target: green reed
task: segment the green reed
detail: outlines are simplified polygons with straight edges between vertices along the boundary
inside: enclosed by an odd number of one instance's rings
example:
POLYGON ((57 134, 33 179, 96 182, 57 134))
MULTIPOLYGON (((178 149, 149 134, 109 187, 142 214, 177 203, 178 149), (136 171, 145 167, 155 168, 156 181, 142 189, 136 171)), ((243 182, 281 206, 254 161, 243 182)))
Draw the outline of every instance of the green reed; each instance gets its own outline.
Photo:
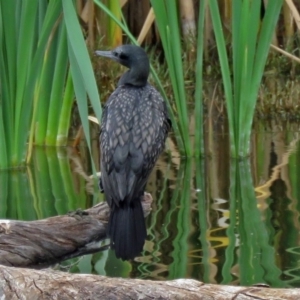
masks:
POLYGON ((204 34, 205 8, 206 10, 207 1, 201 1, 199 7, 198 30, 198 35, 196 45, 195 87, 194 101, 195 109, 195 142, 193 147, 191 142, 189 126, 190 114, 188 104, 188 97, 186 89, 184 75, 186 71, 183 64, 183 56, 184 52, 189 51, 189 48, 184 46, 180 29, 181 23, 178 10, 176 5, 170 1, 151 0, 154 11, 156 22, 164 50, 166 60, 174 97, 174 103, 172 107, 176 116, 178 125, 178 133, 183 144, 179 148, 181 154, 188 157, 195 156, 199 156, 204 153, 203 136, 203 101, 202 97, 203 77, 203 56, 204 34))
POLYGON ((225 41, 218 4, 218 0, 211 0, 209 5, 219 56, 225 94, 229 124, 231 147, 231 155, 234 157, 244 157, 250 154, 250 140, 251 130, 258 91, 261 81, 272 37, 283 1, 281 0, 268 1, 264 16, 262 20, 260 18, 261 1, 242 0, 232 1, 232 56, 233 66, 229 66, 229 53, 226 48, 225 41))
POLYGON ((182 60, 182 48, 180 28, 179 14, 177 10, 177 5, 169 1, 152 0, 151 3, 154 10, 156 22, 164 49, 164 53, 166 60, 173 90, 176 108, 176 113, 180 135, 183 141, 184 152, 187 156, 191 156, 192 152, 191 143, 189 136, 189 119, 187 101, 187 97, 185 89, 184 76, 184 72, 182 60))
POLYGON ((203 99, 202 95, 203 83, 203 63, 204 41, 204 31, 205 17, 205 13, 207 6, 207 1, 200 1, 199 7, 198 30, 197 45, 196 43, 197 49, 197 53, 195 73, 195 94, 194 98, 195 104, 195 134, 194 155, 197 157, 204 153, 203 120, 203 99))
MULTIPOLYGON (((61 121, 57 119, 58 111, 60 116, 63 116, 63 120, 66 120, 67 124, 63 125, 67 130, 70 119, 66 112, 63 111, 63 107, 67 104, 70 112, 70 107, 72 107, 72 103, 68 103, 65 97, 68 92, 68 80, 70 76, 66 78, 68 71, 68 65, 67 38, 67 33, 66 28, 63 24, 59 30, 56 43, 57 43, 57 53, 56 58, 54 61, 53 79, 60 78, 64 80, 53 80, 50 92, 47 118, 47 123, 43 122, 46 126, 46 134, 44 131, 41 136, 41 140, 39 144, 55 145, 58 141, 58 129, 61 125, 61 121)), ((72 86, 72 101, 74 96, 74 90, 72 86)))
POLYGON ((101 108, 95 80, 89 56, 78 20, 73 1, 63 0, 54 1, 40 0, 26 0, 22 1, 12 0, 0 2, 0 102, 0 169, 19 166, 29 162, 34 144, 57 145, 63 139, 58 137, 58 127, 64 132, 68 132, 70 116, 73 102, 73 93, 65 88, 73 88, 68 82, 68 65, 70 65, 72 80, 77 83, 74 87, 77 102, 85 133, 88 138, 89 134, 87 104, 87 94, 98 119, 101 119, 101 108), (64 105, 63 101, 67 101, 68 107, 64 105), (67 91, 69 97, 64 96, 67 91))

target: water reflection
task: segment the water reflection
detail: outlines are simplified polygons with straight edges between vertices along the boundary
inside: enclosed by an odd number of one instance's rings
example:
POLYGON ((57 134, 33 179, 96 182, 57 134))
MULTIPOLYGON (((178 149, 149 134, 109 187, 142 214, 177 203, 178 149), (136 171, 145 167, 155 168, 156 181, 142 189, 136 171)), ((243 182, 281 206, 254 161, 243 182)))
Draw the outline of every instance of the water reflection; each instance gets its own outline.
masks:
POLYGON ((37 147, 34 151, 32 165, 20 171, 15 170, 11 171, 0 172, 0 217, 5 218, 23 220, 31 220, 40 219, 60 214, 64 214, 71 210, 78 208, 85 208, 97 203, 102 196, 95 192, 97 188, 92 179, 87 174, 91 175, 89 164, 81 164, 85 159, 84 155, 81 156, 70 148, 47 148, 37 147))
MULTIPOLYGON (((106 251, 61 263, 57 268, 73 272, 92 273, 114 276, 147 278, 161 280, 179 278, 192 278, 211 283, 250 285, 257 283, 266 283, 275 287, 300 286, 300 259, 300 224, 299 220, 300 200, 299 174, 300 166, 300 149, 297 135, 289 133, 262 131, 253 136, 253 154, 250 159, 242 161, 230 160, 228 153, 217 149, 228 149, 226 136, 210 139, 210 145, 214 155, 210 158, 186 160, 164 154, 151 175, 147 189, 152 194, 154 201, 151 214, 147 218, 148 235, 143 254, 131 263, 117 260, 112 251, 106 251)), ((71 149, 36 148, 33 163, 24 171, 0 172, 0 213, 2 218, 29 220, 44 218, 79 208, 87 208, 98 202, 103 200, 103 195, 99 194, 97 184, 90 176, 91 170, 89 155, 84 147, 79 153, 71 149)), ((97 149, 93 155, 97 157, 97 149)))

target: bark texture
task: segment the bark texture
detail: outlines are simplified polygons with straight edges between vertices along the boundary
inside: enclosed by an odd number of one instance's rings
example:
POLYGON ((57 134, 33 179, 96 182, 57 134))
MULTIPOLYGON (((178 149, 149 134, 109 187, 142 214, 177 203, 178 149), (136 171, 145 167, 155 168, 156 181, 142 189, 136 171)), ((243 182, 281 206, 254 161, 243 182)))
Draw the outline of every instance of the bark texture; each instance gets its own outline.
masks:
MULTIPOLYGON (((79 210, 66 215, 51 217, 46 219, 34 221, 24 221, 0 220, 0 265, 26 267, 44 267, 66 259, 103 250, 99 245, 100 241, 106 238, 106 226, 109 215, 109 208, 106 201, 86 210, 79 210)), ((145 193, 142 203, 145 214, 149 213, 152 201, 151 194, 145 193)))
POLYGON ((0 299, 58 299, 62 300, 75 299, 97 299, 114 300, 141 299, 145 300, 152 299, 169 300, 182 299, 186 300, 195 299, 240 300, 277 299, 292 299, 296 300, 300 299, 300 289, 274 289, 262 287, 242 287, 215 285, 202 283, 195 280, 185 279, 181 279, 170 281, 156 281, 132 279, 111 278, 102 276, 77 274, 71 274, 50 270, 34 270, 0 266, 0 299))

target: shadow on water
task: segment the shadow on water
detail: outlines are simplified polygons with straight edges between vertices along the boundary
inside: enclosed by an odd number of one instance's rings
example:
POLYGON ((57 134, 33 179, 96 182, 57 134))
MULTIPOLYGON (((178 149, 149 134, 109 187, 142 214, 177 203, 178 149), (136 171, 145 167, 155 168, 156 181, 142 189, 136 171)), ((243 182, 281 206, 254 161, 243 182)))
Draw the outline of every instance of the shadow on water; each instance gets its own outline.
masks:
MULTIPOLYGON (((226 136, 210 139, 209 143, 213 152, 212 158, 184 160, 176 156, 162 155, 149 180, 147 188, 154 198, 152 211, 146 220, 148 232, 148 236, 142 255, 130 263, 116 259, 112 251, 105 251, 64 262, 54 267, 72 272, 91 273, 114 276, 144 278, 162 280, 178 278, 194 278, 205 282, 240 285, 250 285, 258 283, 266 283, 275 287, 292 287, 300 285, 300 184, 300 149, 298 135, 287 132, 269 132, 261 130, 252 136, 253 155, 248 159, 241 161, 230 160, 229 155, 221 149, 228 149, 228 140, 226 136)), ((89 177, 91 173, 90 159, 86 149, 76 152, 70 148, 57 149, 53 148, 35 148, 33 164, 23 171, 0 172, 0 218, 27 220, 41 219, 80 208, 87 208, 104 199, 98 191, 97 183, 89 177)), ((98 157, 97 148, 93 156, 98 157)))

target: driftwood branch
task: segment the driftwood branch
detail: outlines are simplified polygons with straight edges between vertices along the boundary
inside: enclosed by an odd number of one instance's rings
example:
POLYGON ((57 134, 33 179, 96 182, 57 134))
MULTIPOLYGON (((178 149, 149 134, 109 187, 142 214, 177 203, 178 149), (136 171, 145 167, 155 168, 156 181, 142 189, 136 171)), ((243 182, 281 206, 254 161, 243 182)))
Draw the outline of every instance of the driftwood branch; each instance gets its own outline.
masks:
MULTIPOLYGON (((101 203, 89 209, 82 211, 81 210, 62 216, 58 216, 38 221, 24 222, 20 221, 0 220, 0 299, 145 299, 223 299, 300 299, 300 289, 275 289, 258 286, 252 287, 240 287, 206 284, 194 280, 184 279, 169 281, 157 281, 130 279, 111 278, 93 275, 71 274, 48 269, 44 270, 36 270, 16 267, 43 267, 73 257, 102 250, 98 242, 106 238, 106 226, 109 215, 109 209, 106 203, 101 203)), ((151 194, 145 194, 143 204, 145 214, 149 213, 152 200, 151 194)))
POLYGON ((156 281, 132 279, 111 278, 102 276, 78 274, 71 274, 50 270, 43 271, 0 266, 0 293, 1 299, 109 299, 141 299, 145 300, 150 299, 158 299, 162 300, 167 299, 182 299, 186 300, 195 299, 245 300, 272 299, 300 299, 300 289, 272 289, 261 287, 240 287, 205 284, 194 280, 186 279, 182 279, 170 281, 156 281))
MULTIPOLYGON (((22 221, 0 220, 0 264, 8 266, 29 267, 43 267, 71 258, 103 250, 99 242, 106 238, 106 227, 109 215, 109 209, 105 201, 87 210, 79 210, 66 215, 51 217, 46 219, 34 221, 22 221)), ((142 203, 145 214, 149 213, 152 200, 151 194, 145 193, 142 203)))

